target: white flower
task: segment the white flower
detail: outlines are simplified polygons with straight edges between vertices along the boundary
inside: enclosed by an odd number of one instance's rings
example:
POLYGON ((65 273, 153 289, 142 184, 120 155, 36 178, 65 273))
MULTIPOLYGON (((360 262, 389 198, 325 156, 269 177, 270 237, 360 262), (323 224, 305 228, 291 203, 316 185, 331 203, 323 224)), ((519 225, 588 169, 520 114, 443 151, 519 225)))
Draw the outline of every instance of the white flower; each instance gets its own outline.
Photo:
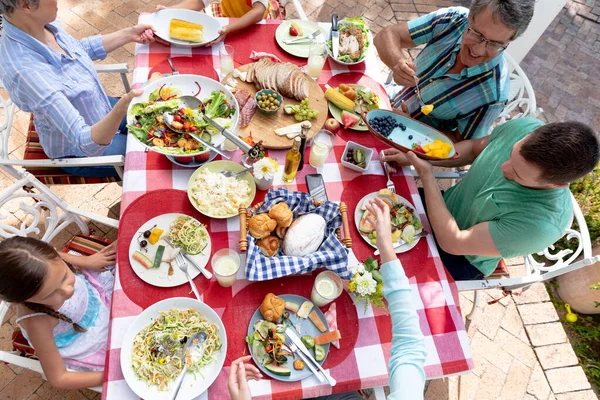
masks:
POLYGON ((359 263, 356 267, 356 272, 360 274, 363 274, 365 271, 365 267, 363 263, 359 263))
POLYGON ((376 291, 377 282, 373 278, 370 272, 367 271, 360 275, 356 277, 356 281, 357 287, 356 291, 359 295, 364 296, 370 295, 376 291))
POLYGON ((253 168, 254 176, 258 179, 263 179, 268 180, 272 179, 274 175, 278 168, 276 161, 272 159, 265 157, 253 164, 253 168))

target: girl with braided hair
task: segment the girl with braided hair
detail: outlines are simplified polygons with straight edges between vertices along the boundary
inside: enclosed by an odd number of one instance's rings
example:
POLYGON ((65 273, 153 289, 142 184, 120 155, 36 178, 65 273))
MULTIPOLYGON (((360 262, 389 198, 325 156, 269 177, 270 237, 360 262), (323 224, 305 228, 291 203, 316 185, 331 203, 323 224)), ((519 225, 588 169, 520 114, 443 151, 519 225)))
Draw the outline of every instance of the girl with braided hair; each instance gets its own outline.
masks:
POLYGON ((115 276, 106 268, 114 264, 116 253, 116 242, 91 256, 77 256, 58 252, 50 245, 37 239, 22 237, 14 237, 0 242, 0 299, 15 304, 17 311, 17 322, 28 341, 35 350, 48 381, 58 389, 78 389, 102 384, 108 332, 110 299, 115 276))

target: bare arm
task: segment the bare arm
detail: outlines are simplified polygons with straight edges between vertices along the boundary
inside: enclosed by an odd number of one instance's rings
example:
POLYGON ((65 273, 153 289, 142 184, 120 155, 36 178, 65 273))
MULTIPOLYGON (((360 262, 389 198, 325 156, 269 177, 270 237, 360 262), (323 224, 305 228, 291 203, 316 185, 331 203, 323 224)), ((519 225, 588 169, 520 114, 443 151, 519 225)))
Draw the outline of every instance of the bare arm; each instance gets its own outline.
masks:
POLYGON ((151 25, 139 24, 130 28, 126 28, 107 34, 103 34, 101 37, 103 46, 106 52, 106 54, 131 42, 141 43, 145 44, 154 41, 153 33, 153 29, 151 25))
POLYGON ((64 261, 81 268, 99 271, 104 271, 106 267, 114 265, 116 261, 116 256, 117 242, 115 241, 98 252, 89 256, 79 256, 61 252, 58 253, 64 261))
POLYGON ((141 94, 143 91, 139 89, 132 90, 121 98, 110 112, 101 120, 91 127, 91 137, 94 142, 101 145, 106 145, 110 144, 118 129, 121 122, 127 111, 128 106, 133 98, 141 94))
MULTIPOLYGON (((435 161, 428 161, 434 166, 451 168, 469 165, 477 158, 489 143, 489 135, 483 138, 472 140, 466 140, 456 143, 455 144, 455 148, 459 155, 459 157, 455 159, 435 161)), ((382 161, 390 163, 390 170, 394 172, 403 166, 407 166, 411 165, 407 158, 406 154, 396 149, 388 149, 384 151, 384 155, 382 161)))
POLYGON ((43 370, 48 380, 55 388, 64 390, 73 389, 80 389, 94 386, 101 385, 103 381, 103 372, 73 372, 67 370, 56 346, 53 335, 53 328, 56 324, 56 320, 52 317, 48 316, 40 316, 23 320, 21 323, 27 332, 32 345, 35 349, 43 370))
POLYGON ((443 250, 450 254, 461 255, 500 256, 498 249, 497 249, 489 231, 489 222, 481 223, 464 230, 460 229, 456 221, 448 209, 443 198, 431 169, 431 164, 424 160, 420 159, 410 151, 407 155, 408 160, 414 165, 421 178, 425 194, 425 198, 427 209, 427 215, 439 245, 443 250))
MULTIPOLYGON (((183 1, 179 3, 167 8, 182 9, 187 9, 195 11, 202 11, 206 6, 202 0, 183 0, 183 1)), ((157 10, 158 9, 166 8, 164 6, 157 6, 157 10)))
POLYGON ((227 34, 240 30, 255 24, 263 19, 264 14, 266 10, 265 6, 258 2, 253 4, 252 9, 240 18, 232 20, 234 21, 228 25, 223 27, 219 32, 219 36, 214 40, 205 45, 207 47, 211 46, 220 42, 224 40, 227 34))
POLYGON ((415 86, 416 66, 412 61, 406 49, 416 47, 410 35, 407 23, 402 21, 402 23, 386 27, 377 34, 374 40, 374 44, 382 61, 391 69, 396 83, 405 86, 415 86))

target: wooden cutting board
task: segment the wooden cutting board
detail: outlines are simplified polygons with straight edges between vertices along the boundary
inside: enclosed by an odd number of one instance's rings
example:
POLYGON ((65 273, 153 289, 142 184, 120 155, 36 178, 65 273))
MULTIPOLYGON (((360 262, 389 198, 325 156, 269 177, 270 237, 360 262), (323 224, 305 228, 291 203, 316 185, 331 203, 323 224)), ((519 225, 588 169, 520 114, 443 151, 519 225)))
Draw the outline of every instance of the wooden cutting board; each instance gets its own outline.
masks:
MULTIPOLYGON (((271 149, 287 149, 292 147, 293 140, 286 137, 277 135, 274 130, 298 123, 295 119, 293 115, 286 115, 282 107, 287 104, 296 105, 301 103, 293 98, 283 97, 283 105, 274 115, 267 115, 261 112, 258 108, 251 121, 247 127, 238 130, 238 136, 245 137, 251 134, 256 142, 262 139, 264 148, 271 149)), ((308 140, 322 128, 328 116, 328 108, 327 101, 324 96, 324 92, 314 80, 307 76, 309 83, 309 103, 311 108, 319 111, 319 115, 315 118, 310 120, 312 127, 309 132, 307 139, 308 140)), ((253 83, 247 83, 237 79, 238 83, 236 89, 245 89, 254 97, 258 91, 253 83)), ((247 72, 248 65, 244 65, 237 68, 241 72, 247 72)), ((224 85, 228 78, 233 78, 232 74, 228 74, 222 82, 224 85)))

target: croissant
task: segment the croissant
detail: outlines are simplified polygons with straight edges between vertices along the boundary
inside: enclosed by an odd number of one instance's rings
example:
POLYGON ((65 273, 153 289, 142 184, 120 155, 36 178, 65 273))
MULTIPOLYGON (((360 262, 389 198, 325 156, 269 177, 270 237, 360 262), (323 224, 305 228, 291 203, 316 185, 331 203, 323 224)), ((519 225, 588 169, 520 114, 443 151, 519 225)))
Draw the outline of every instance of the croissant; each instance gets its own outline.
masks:
POLYGON ((260 249, 263 254, 268 257, 272 257, 278 250, 280 245, 280 239, 275 236, 271 235, 261 239, 256 242, 260 249))
POLYGON ((278 321, 282 314, 284 310, 285 306, 285 301, 272 293, 268 293, 265 297, 259 309, 265 320, 272 322, 278 321))
POLYGON ((277 225, 283 227, 288 227, 291 225, 293 218, 293 214, 286 202, 280 202, 272 207, 269 211, 269 217, 270 217, 277 221, 277 225))
POLYGON ((254 216, 250 218, 248 222, 248 226, 250 235, 257 239, 261 239, 269 235, 276 228, 277 224, 275 220, 270 218, 266 213, 262 213, 254 216))

